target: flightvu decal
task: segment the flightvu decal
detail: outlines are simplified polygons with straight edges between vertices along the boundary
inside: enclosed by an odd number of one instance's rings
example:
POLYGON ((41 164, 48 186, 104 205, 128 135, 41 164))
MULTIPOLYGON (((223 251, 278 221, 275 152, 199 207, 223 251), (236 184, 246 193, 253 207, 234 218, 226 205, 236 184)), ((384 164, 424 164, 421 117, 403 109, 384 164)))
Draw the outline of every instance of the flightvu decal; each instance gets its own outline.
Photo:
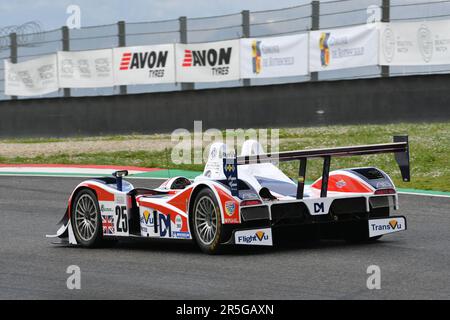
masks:
POLYGON ((113 52, 115 72, 114 75, 114 81, 116 85, 155 83, 162 83, 175 82, 174 46, 171 44, 166 45, 143 46, 135 47, 115 48, 113 52))
POLYGON ((239 80, 239 40, 232 40, 226 41, 206 43, 196 44, 176 44, 177 68, 177 82, 205 82, 231 80, 239 80))
POLYGON ((272 237, 272 233, 270 228, 263 229, 252 230, 236 231, 235 234, 235 243, 245 245, 263 245, 270 246, 273 244, 272 237))

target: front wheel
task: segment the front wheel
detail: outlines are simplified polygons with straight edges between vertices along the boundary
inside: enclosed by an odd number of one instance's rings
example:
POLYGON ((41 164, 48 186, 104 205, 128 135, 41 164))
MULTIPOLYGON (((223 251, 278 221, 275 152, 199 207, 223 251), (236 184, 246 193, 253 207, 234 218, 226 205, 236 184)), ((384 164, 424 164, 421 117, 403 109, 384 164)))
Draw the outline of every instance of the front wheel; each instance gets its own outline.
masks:
POLYGON ((96 195, 92 190, 84 189, 78 193, 72 206, 71 211, 71 221, 73 232, 78 244, 84 247, 94 247, 100 245, 103 239, 102 228, 102 224, 99 207, 96 195))
POLYGON ((222 226, 220 209, 214 194, 210 189, 205 188, 198 193, 195 200, 193 208, 190 215, 190 220, 194 239, 202 251, 208 254, 217 254, 220 250, 220 244, 222 232, 222 226))

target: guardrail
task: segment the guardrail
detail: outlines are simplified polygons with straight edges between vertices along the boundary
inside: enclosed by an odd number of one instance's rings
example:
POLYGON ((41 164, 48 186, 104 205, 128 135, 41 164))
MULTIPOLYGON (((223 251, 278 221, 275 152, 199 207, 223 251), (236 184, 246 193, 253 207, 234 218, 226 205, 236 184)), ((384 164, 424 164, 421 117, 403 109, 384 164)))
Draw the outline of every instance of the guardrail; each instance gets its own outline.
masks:
MULTIPOLYGON (((12 62, 20 62, 61 50, 71 51, 98 49, 125 46, 159 44, 171 42, 188 43, 234 39, 238 38, 286 35, 305 31, 350 26, 373 21, 397 21, 432 20, 450 16, 450 1, 407 2, 399 0, 334 0, 325 2, 314 1, 293 7, 274 10, 252 11, 245 10, 239 13, 211 17, 193 18, 181 17, 174 19, 159 21, 127 23, 123 21, 108 25, 85 27, 78 29, 69 29, 65 26, 51 31, 30 33, 16 31, 0 37, 0 59, 8 59, 12 62)), ((377 66, 335 71, 314 72, 307 76, 278 79, 274 78, 266 79, 232 81, 225 83, 177 84, 138 85, 91 89, 65 89, 42 97, 66 96, 89 96, 152 92, 173 91, 219 87, 242 86, 296 82, 367 78, 422 74, 450 73, 450 65, 441 66, 409 66, 397 67, 377 66)), ((0 100, 11 99, 3 94, 4 86, 4 67, 0 64, 0 100)))

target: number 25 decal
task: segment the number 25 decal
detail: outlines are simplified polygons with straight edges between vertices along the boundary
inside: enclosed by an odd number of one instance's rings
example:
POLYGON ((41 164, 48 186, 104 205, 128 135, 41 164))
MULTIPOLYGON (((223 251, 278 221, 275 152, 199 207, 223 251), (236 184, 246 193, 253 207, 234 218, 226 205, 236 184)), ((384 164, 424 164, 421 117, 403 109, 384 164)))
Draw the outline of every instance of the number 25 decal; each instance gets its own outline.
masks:
POLYGON ((128 222, 126 210, 126 206, 116 206, 115 211, 117 218, 117 232, 128 232, 128 222))

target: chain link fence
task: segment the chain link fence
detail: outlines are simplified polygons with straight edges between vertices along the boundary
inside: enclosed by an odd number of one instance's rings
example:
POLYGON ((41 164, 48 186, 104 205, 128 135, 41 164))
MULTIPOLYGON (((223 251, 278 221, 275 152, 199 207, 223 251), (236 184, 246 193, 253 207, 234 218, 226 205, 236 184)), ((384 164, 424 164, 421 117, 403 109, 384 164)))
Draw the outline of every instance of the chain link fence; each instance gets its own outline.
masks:
MULTIPOLYGON (((9 59, 13 62, 20 62, 62 50, 69 50, 73 51, 111 48, 123 45, 132 46, 184 42, 192 43, 235 39, 245 37, 262 37, 295 34, 318 29, 334 28, 366 24, 370 18, 380 21, 418 21, 443 19, 450 16, 450 0, 437 1, 381 0, 334 0, 330 1, 315 1, 288 8, 274 10, 256 11, 201 18, 185 18, 157 21, 132 23, 120 22, 115 24, 87 27, 69 30, 65 27, 45 32, 30 32, 37 26, 30 24, 19 30, 5 30, 0 33, 0 60, 9 59), (68 33, 65 48, 63 36, 65 28, 68 33)), ((450 65, 437 66, 391 67, 387 71, 378 66, 319 72, 308 76, 264 79, 252 79, 251 83, 245 80, 214 83, 196 83, 195 89, 252 85, 276 84, 294 82, 364 78, 387 76, 397 76, 417 74, 446 73, 450 72, 450 65)), ((152 85, 129 85, 125 89, 120 87, 89 89, 79 89, 63 90, 44 96, 80 96, 171 91, 193 89, 194 85, 186 86, 179 84, 156 84, 152 85)), ((0 66, 0 100, 12 99, 4 94, 4 67, 3 62, 0 66)))

